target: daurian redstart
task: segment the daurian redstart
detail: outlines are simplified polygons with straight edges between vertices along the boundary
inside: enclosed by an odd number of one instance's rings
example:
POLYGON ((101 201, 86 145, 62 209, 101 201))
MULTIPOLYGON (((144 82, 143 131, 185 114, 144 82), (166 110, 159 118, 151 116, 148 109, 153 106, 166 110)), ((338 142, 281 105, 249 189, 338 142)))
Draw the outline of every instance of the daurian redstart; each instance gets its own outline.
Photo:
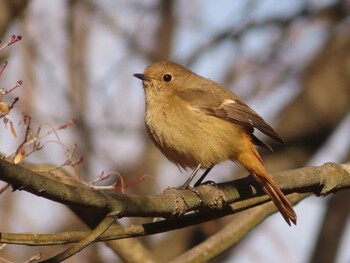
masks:
POLYGON ((178 64, 166 61, 162 61, 149 65, 142 74, 134 74, 134 76, 142 80, 145 94, 145 122, 149 136, 162 153, 172 162, 181 167, 195 169, 184 185, 187 187, 197 171, 203 168, 207 168, 206 175, 213 166, 228 159, 239 163, 245 167, 261 186, 264 191, 268 194, 288 224, 292 222, 296 225, 297 218, 296 214, 289 202, 267 171, 259 154, 253 144, 264 147, 271 148, 259 139, 253 133, 256 128, 276 141, 282 143, 283 141, 274 130, 253 110, 249 107, 235 94, 218 83, 198 75, 178 64))

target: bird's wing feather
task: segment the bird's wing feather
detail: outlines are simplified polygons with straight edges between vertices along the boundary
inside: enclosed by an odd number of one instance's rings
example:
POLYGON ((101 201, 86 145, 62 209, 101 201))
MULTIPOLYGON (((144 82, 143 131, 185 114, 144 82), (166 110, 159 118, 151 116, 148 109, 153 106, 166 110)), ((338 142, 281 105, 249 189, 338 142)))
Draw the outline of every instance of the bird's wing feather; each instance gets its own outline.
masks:
POLYGON ((261 117, 253 110, 243 102, 234 94, 228 90, 220 86, 215 86, 210 89, 185 89, 178 92, 176 96, 187 102, 192 106, 206 114, 214 116, 244 126, 252 134, 254 128, 259 130, 276 141, 281 143, 285 142, 278 135, 271 126, 266 123, 262 117, 261 117), (214 92, 219 89, 226 92, 214 92))

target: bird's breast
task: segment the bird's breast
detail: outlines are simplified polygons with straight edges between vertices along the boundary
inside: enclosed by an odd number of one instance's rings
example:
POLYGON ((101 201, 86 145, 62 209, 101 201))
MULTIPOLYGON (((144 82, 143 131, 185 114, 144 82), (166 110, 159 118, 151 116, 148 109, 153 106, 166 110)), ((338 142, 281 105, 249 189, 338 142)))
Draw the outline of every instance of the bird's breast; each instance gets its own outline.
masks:
POLYGON ((203 168, 210 167, 225 160, 234 158, 239 149, 239 134, 243 130, 239 126, 199 111, 184 102, 180 100, 170 100, 165 103, 157 103, 159 104, 148 103, 146 107, 145 121, 148 132, 153 142, 168 159, 174 163, 184 168, 195 168, 200 162, 203 168))

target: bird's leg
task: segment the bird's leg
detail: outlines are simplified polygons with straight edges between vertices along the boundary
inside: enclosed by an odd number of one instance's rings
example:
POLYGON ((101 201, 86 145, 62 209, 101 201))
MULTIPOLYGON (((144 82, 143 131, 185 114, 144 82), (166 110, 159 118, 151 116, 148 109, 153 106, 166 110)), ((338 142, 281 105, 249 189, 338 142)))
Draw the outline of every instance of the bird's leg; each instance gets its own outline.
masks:
POLYGON ((196 187, 200 185, 204 179, 206 177, 213 167, 214 166, 207 168, 205 171, 202 175, 197 181, 194 185, 194 187, 196 187))
POLYGON ((198 171, 201 167, 201 164, 198 164, 198 165, 193 171, 190 176, 183 185, 178 188, 181 189, 185 189, 189 188, 189 186, 194 177, 198 171))

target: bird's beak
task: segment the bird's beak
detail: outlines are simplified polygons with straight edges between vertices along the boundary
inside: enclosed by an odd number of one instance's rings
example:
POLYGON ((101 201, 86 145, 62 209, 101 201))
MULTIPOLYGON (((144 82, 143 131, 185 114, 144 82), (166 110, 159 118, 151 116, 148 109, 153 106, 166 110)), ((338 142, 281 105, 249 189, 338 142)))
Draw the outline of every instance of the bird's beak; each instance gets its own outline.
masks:
POLYGON ((143 81, 149 81, 150 79, 147 75, 143 74, 135 73, 137 74, 133 74, 133 76, 143 81))

